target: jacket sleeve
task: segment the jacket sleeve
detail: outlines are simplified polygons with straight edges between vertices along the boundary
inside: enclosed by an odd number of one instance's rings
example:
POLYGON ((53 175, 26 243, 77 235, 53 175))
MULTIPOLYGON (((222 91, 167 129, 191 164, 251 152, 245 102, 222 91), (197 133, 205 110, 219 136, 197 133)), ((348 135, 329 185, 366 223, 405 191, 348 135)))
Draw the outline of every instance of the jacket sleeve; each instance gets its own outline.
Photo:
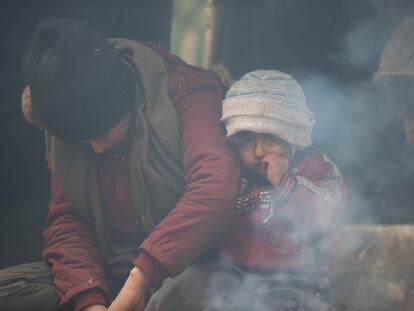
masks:
POLYGON ((103 265, 100 259, 99 251, 95 244, 95 238, 90 228, 89 224, 84 221, 82 217, 68 201, 52 176, 51 185, 51 199, 49 205, 49 212, 43 233, 44 241, 43 257, 52 269, 54 276, 54 283, 61 300, 61 304, 70 304, 72 309, 79 310, 91 304, 107 304, 107 289, 103 265))
POLYGON ((185 193, 176 206, 167 216, 153 231, 140 247, 148 254, 164 266, 170 276, 176 275, 189 265, 202 253, 216 246, 228 227, 230 222, 234 220, 233 205, 238 192, 239 168, 235 159, 224 140, 224 131, 220 123, 221 109, 221 86, 213 75, 203 70, 184 65, 179 65, 170 80, 170 95, 176 106, 181 127, 183 155, 183 164, 186 181, 186 188, 185 193))
POLYGON ((338 224, 342 211, 344 190, 343 185, 343 176, 333 162, 324 154, 317 152, 312 152, 295 167, 285 174, 273 194, 273 198, 277 211, 275 212, 289 222, 297 225, 298 220, 302 224, 301 229, 306 236, 310 237, 328 232, 338 224))

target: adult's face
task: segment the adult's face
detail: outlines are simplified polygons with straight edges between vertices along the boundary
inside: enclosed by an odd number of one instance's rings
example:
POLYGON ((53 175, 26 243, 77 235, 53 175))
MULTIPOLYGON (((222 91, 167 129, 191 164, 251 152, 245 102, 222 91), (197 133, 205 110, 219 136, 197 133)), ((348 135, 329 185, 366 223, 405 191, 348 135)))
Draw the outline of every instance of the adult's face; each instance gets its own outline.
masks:
POLYGON ((122 118, 119 122, 103 135, 97 138, 83 141, 91 146, 95 153, 100 154, 109 149, 119 146, 125 137, 128 131, 131 121, 131 110, 126 116, 122 118))

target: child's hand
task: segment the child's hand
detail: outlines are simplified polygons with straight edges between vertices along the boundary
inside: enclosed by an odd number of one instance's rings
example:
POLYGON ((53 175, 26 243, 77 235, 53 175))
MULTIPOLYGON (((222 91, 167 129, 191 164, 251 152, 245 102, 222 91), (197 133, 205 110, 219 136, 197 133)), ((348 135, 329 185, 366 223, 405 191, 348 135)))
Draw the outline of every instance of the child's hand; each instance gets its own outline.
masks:
POLYGON ((262 163, 267 166, 267 178, 270 183, 274 186, 277 187, 283 175, 288 171, 289 163, 289 159, 277 153, 272 153, 267 155, 262 159, 262 163))

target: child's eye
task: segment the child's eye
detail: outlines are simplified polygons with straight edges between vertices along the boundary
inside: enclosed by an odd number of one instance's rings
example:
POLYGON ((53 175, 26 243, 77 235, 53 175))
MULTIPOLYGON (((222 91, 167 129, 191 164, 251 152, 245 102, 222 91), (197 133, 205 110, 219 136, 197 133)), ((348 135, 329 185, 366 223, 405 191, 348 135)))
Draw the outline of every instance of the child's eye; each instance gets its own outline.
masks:
POLYGON ((265 140, 267 141, 265 142, 272 143, 279 143, 282 141, 279 138, 273 135, 266 135, 265 140))
POLYGON ((254 141, 254 139, 253 135, 252 135, 248 133, 244 133, 240 138, 240 142, 243 144, 248 144, 254 141))

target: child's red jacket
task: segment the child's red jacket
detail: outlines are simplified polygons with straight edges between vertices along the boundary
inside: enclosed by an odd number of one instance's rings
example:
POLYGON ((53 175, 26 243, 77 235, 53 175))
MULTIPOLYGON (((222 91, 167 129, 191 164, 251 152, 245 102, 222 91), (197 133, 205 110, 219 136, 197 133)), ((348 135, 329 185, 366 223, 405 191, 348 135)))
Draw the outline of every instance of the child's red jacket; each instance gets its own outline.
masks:
POLYGON ((249 185, 249 181, 243 180, 242 191, 235 209, 239 216, 236 224, 222 244, 222 252, 239 266, 254 270, 292 270, 307 269, 320 271, 327 270, 333 267, 336 244, 336 228, 342 212, 343 192, 343 177, 337 167, 329 160, 327 156, 319 152, 301 151, 295 157, 288 172, 283 177, 278 187, 263 185, 249 185))

